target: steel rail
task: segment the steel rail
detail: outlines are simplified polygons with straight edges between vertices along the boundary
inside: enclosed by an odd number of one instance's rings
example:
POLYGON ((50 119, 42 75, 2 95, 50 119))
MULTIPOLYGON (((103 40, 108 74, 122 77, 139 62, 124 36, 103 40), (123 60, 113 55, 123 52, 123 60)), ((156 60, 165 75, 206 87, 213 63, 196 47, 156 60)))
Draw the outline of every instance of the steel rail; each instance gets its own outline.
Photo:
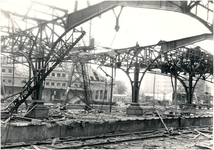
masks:
MULTIPOLYGON (((55 144, 62 143, 62 142, 77 141, 81 141, 97 139, 102 139, 114 137, 125 136, 129 135, 146 134, 154 133, 155 134, 161 132, 161 130, 151 130, 149 131, 144 131, 128 133, 114 134, 98 136, 79 137, 77 138, 68 137, 62 138, 58 138, 61 140, 56 141, 55 144)), ((0 147, 3 149, 12 148, 21 147, 25 147, 33 145, 43 145, 49 147, 55 148, 57 147, 46 145, 43 144, 51 144, 54 142, 50 141, 43 141, 39 142, 37 141, 35 142, 27 143, 23 144, 22 142, 22 144, 18 144, 3 146, 0 147)))
POLYGON ((105 142, 101 142, 93 143, 83 144, 71 146, 63 147, 62 148, 58 147, 56 148, 59 149, 66 149, 70 148, 68 149, 77 148, 81 148, 87 146, 93 146, 102 145, 113 144, 127 142, 139 140, 151 139, 153 138, 168 137, 167 135, 163 134, 159 135, 150 136, 146 137, 134 138, 119 140, 114 140, 110 141, 108 140, 105 142))
MULTIPOLYGON (((160 130, 155 130, 143 131, 126 133, 116 134, 103 135, 99 136, 100 135, 95 136, 81 137, 75 138, 69 137, 59 138, 59 140, 55 141, 55 144, 72 141, 81 141, 97 139, 104 139, 108 142, 102 142, 83 144, 70 146, 64 147, 57 147, 53 145, 53 140, 49 141, 35 141, 28 143, 18 143, 9 145, 1 146, 1 149, 7 149, 12 148, 25 147, 33 145, 41 145, 47 148, 61 149, 76 148, 80 148, 86 146, 92 146, 101 145, 114 144, 118 143, 134 141, 139 140, 149 139, 163 137, 169 137, 168 135, 163 133, 165 131, 158 129, 160 130), (132 138, 119 140, 114 140, 110 141, 106 138, 119 137, 121 137, 131 135, 136 135, 139 134, 143 134, 143 137, 136 138, 132 138), (157 133, 161 133, 159 135, 155 135, 153 134, 159 134, 157 133), (48 144, 52 144, 52 146, 50 145, 45 145, 48 144), (152 134, 152 136, 148 136, 152 134)), ((180 129, 182 134, 185 134, 196 133, 194 130, 196 128, 199 130, 206 128, 210 128, 210 126, 208 126, 204 125, 206 126, 201 126, 181 127, 180 129), (186 129, 188 129, 189 130, 187 131, 185 131, 186 129), (188 131, 190 130, 192 130, 192 131, 188 131)), ((206 133, 210 133, 212 132, 208 132, 206 133)), ((175 135, 174 135, 172 136, 177 136, 175 135)))

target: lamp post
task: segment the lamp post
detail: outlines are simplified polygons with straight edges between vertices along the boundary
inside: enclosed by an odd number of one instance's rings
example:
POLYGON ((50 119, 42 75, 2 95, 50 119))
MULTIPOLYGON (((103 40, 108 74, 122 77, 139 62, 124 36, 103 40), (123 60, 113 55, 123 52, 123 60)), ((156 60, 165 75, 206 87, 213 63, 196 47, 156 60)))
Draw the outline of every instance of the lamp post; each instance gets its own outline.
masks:
POLYGON ((175 93, 174 97, 175 105, 175 112, 177 112, 177 66, 175 64, 175 93))
POLYGON ((114 59, 112 57, 112 66, 111 79, 111 91, 110 104, 110 112, 111 114, 112 104, 113 90, 113 70, 114 66, 113 63, 114 59))
POLYGON ((156 74, 154 74, 154 78, 153 89, 153 109, 155 106, 155 86, 156 78, 156 74))

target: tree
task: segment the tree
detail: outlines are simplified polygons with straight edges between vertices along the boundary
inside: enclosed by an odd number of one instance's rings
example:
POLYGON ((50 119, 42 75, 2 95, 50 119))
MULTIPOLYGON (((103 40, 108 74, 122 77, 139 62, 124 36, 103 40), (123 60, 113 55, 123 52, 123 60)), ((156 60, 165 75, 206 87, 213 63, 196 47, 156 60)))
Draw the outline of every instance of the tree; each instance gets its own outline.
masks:
POLYGON ((115 86, 114 90, 114 94, 125 94, 127 90, 127 88, 124 82, 119 80, 115 80, 114 82, 115 86))

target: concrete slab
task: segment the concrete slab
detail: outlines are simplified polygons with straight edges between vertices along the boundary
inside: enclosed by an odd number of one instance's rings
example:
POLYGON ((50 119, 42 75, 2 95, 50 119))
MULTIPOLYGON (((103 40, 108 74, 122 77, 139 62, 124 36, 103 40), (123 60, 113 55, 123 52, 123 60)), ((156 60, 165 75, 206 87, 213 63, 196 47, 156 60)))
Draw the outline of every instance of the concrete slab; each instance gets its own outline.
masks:
MULTIPOLYGON (((70 120, 70 122, 64 123, 66 122, 50 123, 43 123, 40 125, 24 124, 16 125, 20 123, 18 123, 7 125, 2 125, 1 130, 2 136, 1 140, 2 144, 7 143, 22 142, 38 141, 42 141, 54 137, 69 137, 67 136, 75 137, 88 136, 92 136, 110 133, 124 133, 131 132, 144 131, 158 129, 164 129, 164 126, 159 118, 150 118, 152 119, 144 118, 140 118, 137 120, 132 120, 122 119, 119 121, 113 121, 111 120, 107 122, 86 121, 82 120, 76 121, 78 120, 70 120)), ((170 118, 163 119, 165 123, 168 128, 172 127, 177 128, 175 127, 196 126, 213 126, 213 119, 212 115, 207 117, 197 117, 191 118, 185 117, 168 119, 170 118)))

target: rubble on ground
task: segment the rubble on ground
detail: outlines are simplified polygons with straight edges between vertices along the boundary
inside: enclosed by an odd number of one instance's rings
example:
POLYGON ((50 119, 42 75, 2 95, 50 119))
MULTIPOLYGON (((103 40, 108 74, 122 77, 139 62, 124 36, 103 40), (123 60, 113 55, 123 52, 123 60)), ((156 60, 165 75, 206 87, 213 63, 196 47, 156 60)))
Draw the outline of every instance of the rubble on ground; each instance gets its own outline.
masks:
MULTIPOLYGON (((40 120, 45 123, 46 123, 49 127, 51 123, 54 124, 54 123, 61 124, 66 124, 64 125, 70 124, 73 122, 89 121, 90 122, 99 122, 112 121, 133 119, 146 118, 155 117, 159 117, 157 113, 158 112, 160 116, 164 118, 168 117, 172 117, 185 116, 186 114, 181 114, 181 110, 177 108, 177 112, 175 114, 175 107, 171 106, 164 106, 156 105, 153 109, 153 106, 141 106, 144 112, 142 116, 128 116, 126 113, 126 108, 130 105, 125 105, 120 103, 120 105, 118 106, 112 106, 112 110, 110 114, 109 109, 110 105, 103 106, 97 105, 99 106, 94 106, 93 105, 94 109, 88 111, 84 110, 84 107, 75 108, 75 109, 69 108, 69 105, 68 106, 69 109, 60 109, 62 108, 60 104, 57 104, 48 106, 49 110, 48 118, 40 120)), ((197 116, 212 115, 212 110, 201 110, 197 109, 195 114, 187 114, 189 116, 197 116)), ((10 120, 13 122, 32 122, 32 123, 37 125, 38 121, 32 120, 32 121, 24 119, 18 118, 17 117, 10 120)), ((20 109, 20 112, 24 113, 24 111, 20 109)))

